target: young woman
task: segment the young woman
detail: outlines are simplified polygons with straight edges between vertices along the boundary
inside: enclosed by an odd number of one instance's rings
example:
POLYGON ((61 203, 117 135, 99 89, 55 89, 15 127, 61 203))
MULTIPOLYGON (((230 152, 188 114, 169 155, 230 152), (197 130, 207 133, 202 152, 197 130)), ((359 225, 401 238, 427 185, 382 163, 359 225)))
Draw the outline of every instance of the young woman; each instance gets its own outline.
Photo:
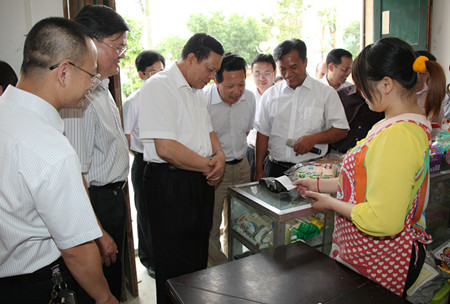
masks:
POLYGON ((374 126, 365 139, 359 141, 355 147, 348 152, 343 162, 339 178, 326 180, 301 179, 295 182, 299 193, 313 198, 312 206, 319 212, 336 212, 332 254, 334 258, 399 295, 404 295, 407 289, 414 283, 422 268, 425 256, 425 244, 430 243, 432 238, 425 232, 426 226, 424 212, 428 201, 429 173, 429 155, 431 126, 426 117, 438 115, 445 90, 445 75, 440 65, 422 56, 417 58, 411 46, 398 38, 385 38, 365 48, 355 60, 352 71, 353 79, 357 88, 373 111, 385 113, 385 118, 374 126), (416 73, 427 70, 430 74, 430 89, 424 113, 418 105, 415 92, 416 73), (328 193, 337 192, 337 199, 319 192, 328 193))

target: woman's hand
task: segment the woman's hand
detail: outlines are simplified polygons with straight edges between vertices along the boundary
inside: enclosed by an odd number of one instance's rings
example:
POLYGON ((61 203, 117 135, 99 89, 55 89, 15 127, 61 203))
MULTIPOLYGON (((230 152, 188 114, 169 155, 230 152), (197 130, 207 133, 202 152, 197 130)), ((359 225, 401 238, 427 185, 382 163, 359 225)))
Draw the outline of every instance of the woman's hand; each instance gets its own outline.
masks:
POLYGON ((292 183, 296 186, 296 191, 301 195, 305 195, 306 191, 313 191, 317 192, 317 181, 316 179, 306 178, 302 178, 292 183))

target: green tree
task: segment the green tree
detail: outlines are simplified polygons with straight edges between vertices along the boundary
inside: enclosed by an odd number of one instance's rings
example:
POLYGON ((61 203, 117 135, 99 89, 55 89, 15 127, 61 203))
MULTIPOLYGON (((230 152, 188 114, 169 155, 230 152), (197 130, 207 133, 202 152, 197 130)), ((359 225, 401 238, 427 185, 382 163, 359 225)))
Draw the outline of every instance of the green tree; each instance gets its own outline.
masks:
POLYGON ((321 52, 322 59, 326 53, 330 50, 336 48, 336 34, 337 30, 336 19, 336 8, 325 8, 322 10, 318 11, 318 16, 320 20, 322 27, 321 52), (325 37, 328 36, 328 39, 325 37))
POLYGON ((353 21, 350 25, 345 28, 343 37, 345 48, 355 57, 359 54, 361 49, 360 42, 360 21, 353 21))
POLYGON ((188 40, 186 38, 182 38, 178 36, 169 36, 169 37, 163 40, 155 49, 159 52, 165 57, 166 61, 169 60, 177 60, 181 59, 181 55, 182 49, 185 44, 188 40))
POLYGON ((277 38, 281 41, 283 40, 295 38, 301 39, 302 35, 303 25, 303 16, 306 12, 310 5, 304 5, 304 0, 278 0, 277 2, 278 6, 277 10, 272 15, 272 17, 265 16, 264 20, 270 28, 275 25, 280 29, 280 33, 277 38))
POLYGON ((261 24, 253 17, 246 17, 234 13, 227 16, 220 12, 215 12, 207 15, 205 14, 193 14, 188 18, 187 25, 188 30, 193 33, 205 32, 217 38, 223 45, 226 52, 231 52, 236 53, 243 57, 247 62, 249 64, 255 55, 258 53, 257 48, 260 42, 267 40, 269 31, 267 27, 261 24))
POLYGON ((127 97, 141 86, 141 81, 137 73, 135 66, 135 59, 140 52, 144 50, 142 42, 142 32, 144 27, 142 23, 135 21, 135 19, 126 16, 124 18, 131 30, 127 35, 127 44, 128 48, 127 53, 125 58, 121 60, 120 64, 122 71, 123 76, 121 80, 121 89, 124 96, 127 97))

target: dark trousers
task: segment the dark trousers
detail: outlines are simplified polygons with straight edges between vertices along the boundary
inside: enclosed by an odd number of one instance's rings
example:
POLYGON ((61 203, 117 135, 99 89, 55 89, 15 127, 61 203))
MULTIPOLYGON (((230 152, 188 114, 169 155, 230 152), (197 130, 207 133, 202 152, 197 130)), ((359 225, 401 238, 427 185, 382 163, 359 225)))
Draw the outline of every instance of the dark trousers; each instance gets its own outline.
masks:
POLYGON ((51 297, 50 295, 53 288, 52 275, 51 269, 54 265, 59 264, 61 273, 64 281, 66 282, 69 289, 75 292, 77 296, 81 293, 81 288, 71 275, 69 271, 65 266, 63 259, 59 258, 58 260, 30 274, 16 276, 12 277, 0 278, 0 303, 5 304, 20 304, 43 303, 49 303, 51 297))
POLYGON ((165 283, 167 279, 207 268, 209 236, 211 227, 214 202, 214 188, 207 185, 206 180, 202 173, 177 169, 167 164, 147 164, 144 175, 144 195, 149 207, 150 224, 152 232, 153 246, 155 257, 155 267, 158 304, 172 303, 166 292, 165 283))
POLYGON ((246 152, 246 156, 249 163, 250 169, 250 181, 254 182, 255 170, 255 148, 252 146, 247 146, 246 152))
MULTIPOLYGON (((113 239, 117 245, 118 251, 117 262, 108 267, 103 266, 103 272, 112 294, 120 301, 121 297, 124 256, 125 244, 124 246, 126 228, 125 224, 126 218, 126 204, 124 192, 121 187, 115 188, 108 188, 108 186, 99 187, 91 186, 89 192, 92 206, 95 213, 103 228, 113 239)), ((85 302, 88 303, 94 303, 93 299, 92 302, 85 302)))
POLYGON ((285 174, 283 173, 295 164, 291 163, 283 162, 278 162, 271 160, 269 156, 266 156, 265 160, 264 161, 264 171, 267 177, 279 177, 285 174))
POLYGON ((144 187, 143 176, 146 163, 143 160, 143 153, 135 153, 131 171, 131 177, 134 191, 135 203, 137 214, 138 249, 138 252, 141 263, 147 268, 154 267, 154 258, 150 228, 150 224, 148 214, 148 207, 144 199, 143 188, 144 187))

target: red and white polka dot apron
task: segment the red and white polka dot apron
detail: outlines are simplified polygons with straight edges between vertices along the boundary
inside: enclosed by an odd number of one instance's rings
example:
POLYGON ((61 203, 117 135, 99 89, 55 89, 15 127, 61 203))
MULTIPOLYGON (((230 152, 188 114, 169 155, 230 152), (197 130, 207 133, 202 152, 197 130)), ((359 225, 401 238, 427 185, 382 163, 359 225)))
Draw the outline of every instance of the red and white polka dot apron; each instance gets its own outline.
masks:
MULTIPOLYGON (((416 179, 419 185, 413 202, 405 220, 404 228, 398 235, 387 237, 377 237, 368 235, 362 232, 349 220, 340 215, 336 214, 333 238, 332 257, 397 294, 401 296, 403 293, 409 267, 414 240, 418 240, 423 243, 431 243, 431 237, 425 233, 424 229, 418 229, 413 226, 416 221, 417 213, 422 213, 423 201, 427 199, 426 192, 428 185, 428 164, 424 164, 423 177, 416 179)), ((353 204, 364 202, 365 194, 365 173, 364 158, 368 149, 367 145, 376 135, 393 124, 389 124, 355 148, 348 152, 345 158, 341 169, 338 199, 353 204), (358 175, 357 179, 362 181, 355 183, 355 170, 358 175)), ((422 127, 429 134, 428 128, 418 122, 412 121, 422 127)))

